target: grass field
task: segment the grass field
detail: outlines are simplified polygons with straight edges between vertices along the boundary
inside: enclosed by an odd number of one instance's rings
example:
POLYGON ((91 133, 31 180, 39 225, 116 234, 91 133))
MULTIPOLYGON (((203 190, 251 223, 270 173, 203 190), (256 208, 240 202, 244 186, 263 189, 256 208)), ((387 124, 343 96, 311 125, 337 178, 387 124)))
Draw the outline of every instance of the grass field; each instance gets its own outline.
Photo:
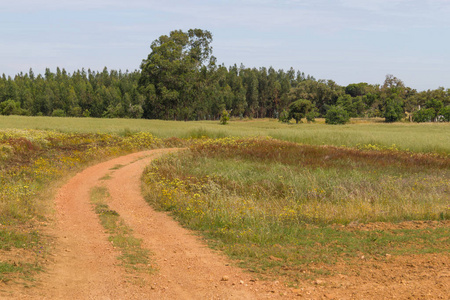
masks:
POLYGON ((183 138, 207 136, 211 138, 233 137, 268 136, 283 140, 314 145, 327 145, 356 147, 383 148, 395 147, 402 150, 408 150, 416 152, 428 152, 444 154, 450 154, 450 123, 425 124, 405 123, 399 123, 389 124, 383 123, 378 119, 374 120, 354 119, 352 124, 340 126, 325 125, 323 121, 319 119, 316 125, 307 123, 286 125, 273 119, 255 120, 233 120, 226 126, 220 125, 218 121, 205 121, 181 122, 154 120, 74 118, 29 117, 13 116, 0 116, 0 129, 11 128, 26 129, 56 130, 61 132, 127 134, 125 133, 146 131, 160 138, 178 137, 183 138))
POLYGON ((228 126, 219 125, 219 121, 183 122, 145 120, 0 116, 0 281, 22 280, 45 268, 45 256, 49 249, 49 240, 39 231, 53 214, 52 195, 61 179, 94 162, 138 150, 174 146, 190 146, 187 151, 157 161, 149 167, 143 179, 143 188, 150 203, 158 209, 170 211, 183 224, 202 233, 212 246, 239 260, 243 266, 261 274, 283 275, 293 282, 315 274, 298 270, 314 270, 314 264, 330 264, 360 255, 382 258, 384 254, 400 255, 411 253, 449 253, 450 173, 450 124, 414 124, 406 123, 386 124, 378 121, 354 120, 352 124, 341 126, 324 125, 321 119, 317 124, 286 125, 273 120, 232 120, 228 126), (389 230, 346 230, 350 227, 373 222, 393 223, 389 230), (432 228, 420 229, 397 226, 402 221, 436 222, 432 228), (20 262, 9 259, 18 251, 27 253, 20 262))
POLYGON ((241 262, 242 266, 262 274, 285 274, 290 282, 296 282, 312 274, 298 271, 319 264, 331 264, 361 255, 381 259, 388 253, 395 255, 441 252, 449 253, 450 228, 444 227, 423 230, 395 228, 391 230, 350 231, 338 229, 361 224, 380 222, 427 221, 445 222, 450 219, 450 159, 432 155, 414 154, 391 150, 359 150, 348 148, 303 145, 266 138, 252 139, 225 139, 199 141, 183 153, 161 159, 153 163, 144 176, 146 198, 154 207, 171 212, 183 225, 203 233, 212 245, 241 262))

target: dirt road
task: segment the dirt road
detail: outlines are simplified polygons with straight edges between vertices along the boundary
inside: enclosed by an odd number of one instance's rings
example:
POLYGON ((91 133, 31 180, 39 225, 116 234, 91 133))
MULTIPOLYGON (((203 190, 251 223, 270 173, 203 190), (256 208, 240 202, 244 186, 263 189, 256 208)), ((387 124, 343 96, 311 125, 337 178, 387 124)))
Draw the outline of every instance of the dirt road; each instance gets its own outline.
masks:
POLYGON ((207 248, 204 242, 189 231, 181 227, 164 213, 154 211, 141 196, 140 177, 145 167, 152 159, 176 149, 161 149, 132 154, 114 159, 88 168, 74 177, 60 189, 55 200, 56 210, 56 223, 50 234, 55 237, 55 253, 47 271, 39 279, 37 287, 17 292, 10 296, 15 299, 254 299, 275 298, 290 291, 279 284, 256 281, 250 275, 235 267, 224 257, 207 248), (132 228, 134 236, 143 240, 143 246, 151 251, 153 261, 157 271, 153 275, 127 273, 117 259, 119 253, 108 240, 108 235, 100 224, 90 202, 90 191, 94 186, 106 185, 111 196, 108 206, 118 212, 128 226, 132 228), (107 174, 112 178, 108 180, 100 180, 107 174), (124 166, 114 170, 116 165, 124 166))

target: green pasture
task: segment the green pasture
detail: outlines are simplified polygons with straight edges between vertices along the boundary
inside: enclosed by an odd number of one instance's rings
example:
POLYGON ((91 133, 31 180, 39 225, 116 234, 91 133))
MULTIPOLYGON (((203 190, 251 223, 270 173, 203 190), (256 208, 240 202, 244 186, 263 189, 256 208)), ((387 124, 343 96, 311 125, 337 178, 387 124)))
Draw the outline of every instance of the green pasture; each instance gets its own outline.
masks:
POLYGON ((279 139, 299 143, 315 145, 329 145, 380 149, 393 147, 402 150, 420 152, 450 154, 450 123, 429 123, 425 124, 407 123, 396 123, 390 124, 384 123, 377 119, 373 120, 355 119, 349 125, 327 125, 320 119, 314 124, 305 123, 288 125, 281 123, 274 119, 236 120, 230 121, 228 125, 220 125, 218 121, 193 121, 189 122, 135 119, 105 119, 83 118, 28 117, 18 116, 0 116, 0 129, 12 128, 23 129, 55 130, 61 132, 125 134, 144 131, 149 132, 160 138, 178 137, 183 138, 207 136, 213 138, 230 137, 268 136, 279 139))

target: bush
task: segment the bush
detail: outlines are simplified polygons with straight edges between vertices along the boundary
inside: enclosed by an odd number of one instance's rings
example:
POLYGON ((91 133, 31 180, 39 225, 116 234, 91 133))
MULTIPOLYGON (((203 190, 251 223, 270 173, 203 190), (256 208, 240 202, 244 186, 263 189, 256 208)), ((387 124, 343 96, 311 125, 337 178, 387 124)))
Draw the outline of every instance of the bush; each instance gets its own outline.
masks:
POLYGON ((440 111, 440 115, 444 116, 443 117, 443 121, 446 122, 450 122, 450 106, 447 106, 443 108, 440 111))
POLYGON ((297 124, 301 121, 302 117, 303 119, 307 113, 313 110, 314 107, 311 101, 304 99, 300 99, 290 104, 289 109, 290 107, 289 116, 290 119, 295 119, 297 124))
POLYGON ((311 122, 315 122, 315 118, 319 115, 314 109, 313 111, 311 111, 307 113, 306 114, 306 119, 308 123, 311 122))
POLYGON ((65 113, 64 110, 60 109, 55 109, 54 111, 53 109, 52 116, 53 117, 65 117, 65 113))
POLYGON ((393 122, 400 121, 405 115, 402 105, 401 101, 392 99, 388 99, 386 103, 385 113, 384 111, 385 122, 393 122))
POLYGON ((220 119, 220 124, 225 125, 228 123, 229 119, 230 119, 229 114, 227 110, 223 110, 222 115, 220 119))
POLYGON ((325 117, 326 119, 326 124, 330 124, 334 125, 341 124, 345 124, 349 122, 350 118, 348 113, 343 107, 339 106, 331 106, 328 110, 325 117))
POLYGON ((289 112, 285 110, 283 110, 280 114, 278 119, 280 120, 278 121, 289 124, 290 122, 289 112))
POLYGON ((435 110, 432 108, 428 108, 430 109, 421 109, 413 113, 412 118, 413 122, 421 123, 422 122, 431 122, 433 119, 435 115, 435 110))
POLYGON ((20 103, 10 99, 6 101, 0 103, 0 114, 5 115, 21 115, 23 110, 21 109, 20 104, 20 103))

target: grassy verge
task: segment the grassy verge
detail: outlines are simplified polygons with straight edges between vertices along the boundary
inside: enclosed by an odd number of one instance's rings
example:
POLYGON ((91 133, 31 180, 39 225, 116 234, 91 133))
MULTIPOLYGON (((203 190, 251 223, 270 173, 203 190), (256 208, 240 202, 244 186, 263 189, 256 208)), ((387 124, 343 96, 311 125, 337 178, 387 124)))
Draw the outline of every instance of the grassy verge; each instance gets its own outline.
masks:
POLYGON ((107 201, 109 194, 105 187, 97 187, 91 190, 91 202, 93 203, 95 211, 99 217, 102 225, 108 232, 110 234, 109 239, 113 245, 121 251, 121 255, 118 257, 126 268, 131 271, 148 272, 153 271, 150 261, 149 255, 149 251, 141 247, 142 241, 134 237, 133 237, 131 228, 126 225, 118 213, 107 206, 107 201))
POLYGON ((62 133, 51 131, 23 130, 0 130, 0 262, 2 266, 0 273, 2 282, 41 269, 43 261, 43 253, 48 252, 49 239, 40 233, 51 218, 53 210, 52 195, 51 190, 56 189, 58 181, 66 176, 83 168, 92 163, 135 151, 160 147, 164 145, 163 141, 147 133, 143 133, 124 135, 62 133))
POLYGON ((449 252, 450 186, 450 161, 446 156, 418 154, 394 150, 360 150, 352 148, 301 145, 270 139, 227 139, 205 140, 193 145, 189 151, 157 160, 147 170, 144 176, 146 199, 158 209, 169 211, 184 225, 202 232, 212 246, 222 250, 232 257, 241 261, 242 266, 264 274, 285 274, 294 282, 306 274, 299 270, 314 269, 314 265, 352 259, 359 256, 382 258, 386 255, 440 252, 449 252), (433 220, 437 225, 422 229, 383 226, 379 229, 369 230, 346 230, 358 224, 373 222, 397 222, 418 220, 425 222, 433 220))

